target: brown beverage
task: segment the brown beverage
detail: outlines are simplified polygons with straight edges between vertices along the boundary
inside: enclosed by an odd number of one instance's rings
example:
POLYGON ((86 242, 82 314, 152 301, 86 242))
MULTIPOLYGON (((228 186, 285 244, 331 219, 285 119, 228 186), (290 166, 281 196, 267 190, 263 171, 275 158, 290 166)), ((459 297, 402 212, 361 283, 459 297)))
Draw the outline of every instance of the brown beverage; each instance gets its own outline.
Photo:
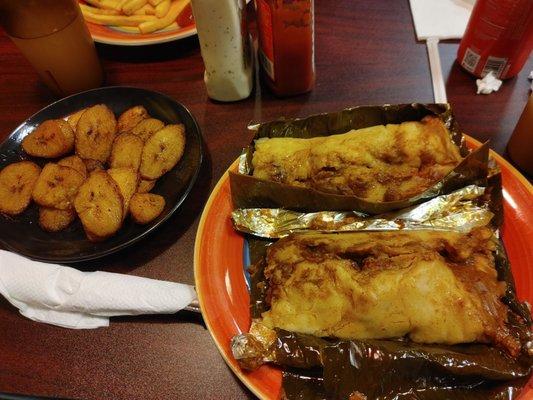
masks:
POLYGON ((517 166, 531 177, 533 177, 533 94, 529 96, 528 101, 511 137, 507 147, 507 151, 511 159, 517 166))
POLYGON ((103 80, 103 72, 91 37, 86 26, 77 2, 73 0, 0 0, 0 21, 10 37, 24 55, 33 66, 43 81, 57 94, 62 96, 100 86, 103 80))

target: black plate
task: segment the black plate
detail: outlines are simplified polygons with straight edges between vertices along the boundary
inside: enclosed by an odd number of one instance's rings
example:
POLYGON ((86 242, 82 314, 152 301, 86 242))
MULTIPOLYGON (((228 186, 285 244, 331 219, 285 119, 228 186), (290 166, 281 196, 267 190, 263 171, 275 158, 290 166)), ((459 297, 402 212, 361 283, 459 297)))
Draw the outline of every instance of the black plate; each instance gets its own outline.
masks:
POLYGON ((186 108, 169 97, 153 91, 130 87, 106 87, 87 91, 64 98, 44 108, 26 120, 0 145, 0 168, 19 160, 31 160, 42 166, 50 160, 28 156, 21 148, 21 142, 23 138, 45 120, 63 117, 80 109, 103 102, 117 115, 133 105, 143 105, 150 115, 167 123, 184 123, 186 130, 186 143, 184 155, 175 167, 160 178, 152 191, 163 196, 167 202, 165 208, 159 217, 148 225, 137 225, 127 218, 118 233, 102 242, 94 243, 87 240, 80 221, 76 221, 64 231, 56 233, 49 233, 41 229, 38 224, 38 208, 34 203, 21 215, 14 217, 0 215, 0 243, 10 250, 36 260, 59 262, 76 262, 99 258, 122 249, 138 241, 170 217, 175 210, 180 206, 192 188, 199 172, 202 160, 202 142, 200 130, 194 118, 186 108))

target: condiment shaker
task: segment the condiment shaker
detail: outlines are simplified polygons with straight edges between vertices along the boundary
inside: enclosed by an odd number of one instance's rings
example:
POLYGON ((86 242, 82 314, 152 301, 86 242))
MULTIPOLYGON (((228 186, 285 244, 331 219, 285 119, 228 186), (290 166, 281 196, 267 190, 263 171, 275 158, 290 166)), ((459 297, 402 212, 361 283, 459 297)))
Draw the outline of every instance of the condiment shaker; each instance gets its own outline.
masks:
POLYGON ((204 80, 209 98, 220 101, 235 101, 243 99, 250 95, 253 85, 253 71, 250 42, 246 21, 246 0, 192 0, 191 4, 201 47, 201 52, 205 67, 204 80))

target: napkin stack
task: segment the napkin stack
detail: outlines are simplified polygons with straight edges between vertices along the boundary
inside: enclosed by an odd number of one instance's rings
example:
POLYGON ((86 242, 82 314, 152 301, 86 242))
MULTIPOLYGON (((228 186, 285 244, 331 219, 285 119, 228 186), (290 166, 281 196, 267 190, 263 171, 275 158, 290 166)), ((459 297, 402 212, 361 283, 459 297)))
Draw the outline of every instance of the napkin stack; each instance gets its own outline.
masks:
POLYGON ((184 308, 197 298, 193 287, 188 285, 108 272, 82 272, 73 268, 33 261, 13 253, 0 250, 0 293, 14 306, 18 308, 21 314, 33 320, 67 328, 86 329, 108 326, 110 316, 149 314, 161 313, 166 314, 174 313, 184 308))

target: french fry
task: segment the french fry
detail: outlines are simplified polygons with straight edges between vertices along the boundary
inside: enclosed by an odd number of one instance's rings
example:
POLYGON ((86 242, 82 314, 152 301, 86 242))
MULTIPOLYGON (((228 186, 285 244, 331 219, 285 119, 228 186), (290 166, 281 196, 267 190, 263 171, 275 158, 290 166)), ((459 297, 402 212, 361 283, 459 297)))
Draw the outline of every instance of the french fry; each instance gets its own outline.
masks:
POLYGON ((123 4, 122 7, 122 12, 127 15, 133 15, 135 11, 136 11, 143 7, 147 2, 147 0, 130 0, 123 4))
POLYGON ((189 2, 189 0, 177 0, 172 2, 170 8, 168 12, 164 17, 146 21, 139 24, 139 28, 141 33, 145 34, 153 32, 164 28, 174 23, 176 19, 181 12, 187 5, 189 2))
POLYGON ((155 14, 157 18, 161 18, 165 16, 168 12, 170 8, 170 4, 171 4, 170 0, 163 0, 162 2, 158 4, 155 8, 155 14))
POLYGON ((149 3, 154 7, 155 7, 164 0, 148 0, 149 3))
POLYGON ((133 15, 129 16, 117 15, 101 15, 83 11, 83 14, 86 20, 89 22, 101 25, 127 26, 131 26, 135 27, 142 23, 152 21, 158 19, 154 16, 150 15, 133 15))
POLYGON ((119 30, 130 33, 133 33, 140 34, 140 31, 138 27, 136 26, 116 26, 119 30))
POLYGON ((148 3, 141 8, 135 11, 133 15, 155 15, 156 10, 155 9, 153 6, 148 3))
POLYGON ((108 15, 118 15, 119 11, 112 9, 108 9, 100 8, 89 6, 85 4, 80 3, 80 7, 83 11, 95 14, 108 15))
POLYGON ((86 0, 86 2, 97 8, 112 10, 120 11, 120 2, 122 1, 116 0, 86 0))

